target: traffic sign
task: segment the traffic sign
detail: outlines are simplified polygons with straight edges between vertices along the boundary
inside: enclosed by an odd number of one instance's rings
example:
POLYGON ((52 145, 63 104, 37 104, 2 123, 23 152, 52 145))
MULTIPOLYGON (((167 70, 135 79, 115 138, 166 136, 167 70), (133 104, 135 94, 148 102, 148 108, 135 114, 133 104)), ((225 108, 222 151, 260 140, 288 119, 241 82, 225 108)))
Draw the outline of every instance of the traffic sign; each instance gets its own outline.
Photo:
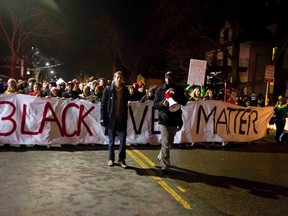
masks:
POLYGON ((273 82, 274 79, 275 67, 274 65, 266 65, 265 70, 265 75, 264 82, 273 82))

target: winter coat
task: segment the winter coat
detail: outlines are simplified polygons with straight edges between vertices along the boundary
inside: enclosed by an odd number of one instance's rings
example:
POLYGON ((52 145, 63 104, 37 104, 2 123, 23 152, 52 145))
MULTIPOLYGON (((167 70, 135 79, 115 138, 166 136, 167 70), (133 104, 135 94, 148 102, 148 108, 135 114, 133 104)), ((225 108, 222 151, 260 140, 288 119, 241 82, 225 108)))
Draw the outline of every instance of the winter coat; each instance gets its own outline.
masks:
MULTIPOLYGON (((104 89, 103 94, 101 100, 100 117, 100 121, 102 125, 110 129, 115 129, 116 123, 116 112, 117 104, 116 91, 113 84, 104 89)), ((123 97, 122 120, 117 126, 117 130, 124 130, 127 128, 128 108, 128 101, 129 91, 127 87, 123 85, 123 97)))
POLYGON ((177 126, 181 128, 183 124, 182 117, 182 110, 180 109, 175 112, 170 112, 169 109, 169 105, 164 107, 163 103, 165 100, 165 92, 170 88, 174 88, 175 92, 175 94, 173 98, 177 103, 183 105, 184 107, 187 103, 187 99, 185 95, 185 91, 180 86, 173 84, 172 84, 168 86, 167 84, 164 84, 156 90, 154 102, 154 108, 159 110, 158 111, 158 123, 162 125, 171 126, 177 126))

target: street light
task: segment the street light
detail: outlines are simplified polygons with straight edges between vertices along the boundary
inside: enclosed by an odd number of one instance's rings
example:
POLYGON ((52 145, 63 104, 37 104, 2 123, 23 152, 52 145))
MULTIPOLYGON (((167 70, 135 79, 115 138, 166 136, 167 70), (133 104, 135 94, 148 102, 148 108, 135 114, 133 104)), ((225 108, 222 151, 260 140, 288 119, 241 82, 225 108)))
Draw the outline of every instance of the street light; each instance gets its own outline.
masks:
POLYGON ((54 58, 49 57, 49 58, 44 56, 37 47, 32 47, 32 51, 31 58, 32 68, 28 68, 32 71, 34 71, 34 75, 36 80, 38 80, 40 75, 43 79, 44 74, 40 74, 43 72, 41 71, 45 72, 45 75, 51 78, 51 79, 56 78, 55 73, 52 69, 51 71, 52 68, 57 67, 58 67, 63 64, 58 60, 54 58))

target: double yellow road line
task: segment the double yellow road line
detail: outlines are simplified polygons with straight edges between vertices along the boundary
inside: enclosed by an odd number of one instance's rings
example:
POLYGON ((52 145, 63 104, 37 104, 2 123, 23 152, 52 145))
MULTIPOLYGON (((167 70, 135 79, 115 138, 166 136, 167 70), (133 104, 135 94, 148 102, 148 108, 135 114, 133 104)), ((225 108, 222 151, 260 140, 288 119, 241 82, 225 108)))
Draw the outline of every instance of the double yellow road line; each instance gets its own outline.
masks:
MULTIPOLYGON (((130 150, 128 150, 126 151, 128 155, 136 161, 152 178, 158 182, 158 184, 162 186, 175 200, 182 204, 185 209, 192 209, 188 202, 186 201, 174 190, 154 171, 145 164, 148 163, 151 167, 155 167, 156 166, 154 162, 152 161, 146 156, 138 150, 137 150, 133 148, 130 150), (143 160, 147 163, 145 163, 141 160, 143 160)), ((179 187, 177 188, 183 191, 183 190, 185 190, 179 187)))

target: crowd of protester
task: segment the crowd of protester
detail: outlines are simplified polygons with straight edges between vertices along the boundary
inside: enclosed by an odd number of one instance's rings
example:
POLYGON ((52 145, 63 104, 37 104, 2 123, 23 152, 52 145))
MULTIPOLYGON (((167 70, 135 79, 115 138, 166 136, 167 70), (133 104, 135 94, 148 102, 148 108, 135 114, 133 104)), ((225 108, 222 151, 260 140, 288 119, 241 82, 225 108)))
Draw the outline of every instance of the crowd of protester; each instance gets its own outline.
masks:
MULTIPOLYGON (((70 99, 84 99, 89 100, 94 103, 95 102, 100 101, 105 87, 110 84, 105 78, 101 78, 85 83, 81 83, 76 79, 71 80, 73 81, 59 83, 54 81, 49 82, 45 81, 41 82, 36 82, 35 78, 30 78, 26 81, 22 79, 17 80, 10 77, 6 85, 0 78, 0 93, 9 94, 17 93, 40 97, 44 97, 48 98, 52 97, 70 99)), ((223 101, 225 100, 223 90, 216 91, 210 88, 205 88, 202 86, 188 85, 185 90, 186 97, 189 101, 210 100, 218 100, 223 101)), ((237 96, 232 97, 231 89, 227 88, 226 93, 226 101, 235 104, 245 107, 265 107, 265 98, 261 92, 257 95, 253 93, 249 95, 237 96)), ((129 93, 129 101, 138 101, 143 102, 147 100, 154 100, 154 95, 158 86, 154 85, 147 88, 144 82, 136 83, 128 85, 129 93)), ((273 106, 273 103, 270 99, 269 106, 273 106)))
POLYGON ((35 78, 30 78, 26 81, 22 79, 17 80, 10 77, 6 85, 0 81, 0 93, 7 94, 23 94, 40 97, 47 98, 51 98, 51 97, 55 98, 68 99, 83 99, 91 101, 93 103, 101 101, 102 94, 104 89, 108 83, 105 78, 100 78, 91 82, 87 83, 79 83, 77 79, 73 79, 72 81, 67 82, 57 82, 53 81, 49 82, 49 83, 45 81, 41 82, 37 82, 35 78))
MULTIPOLYGON (((17 82, 16 79, 10 78, 5 84, 0 78, 0 94, 23 94, 40 97, 47 98, 75 99, 88 100, 93 103, 100 102, 104 90, 110 83, 110 81, 102 78, 85 83, 80 83, 77 79, 67 82, 57 82, 53 81, 49 82, 45 81, 41 82, 37 82, 35 78, 29 78, 28 80, 20 79, 17 82)), ((238 96, 232 95, 233 90, 227 87, 225 95, 223 89, 215 90, 211 88, 205 88, 204 86, 188 85, 185 89, 185 94, 188 100, 188 101, 211 100, 215 100, 226 101, 230 103, 245 107, 255 107, 274 106, 275 114, 269 123, 277 125, 276 126, 276 142, 281 142, 281 138, 283 137, 284 130, 283 125, 285 126, 288 109, 288 97, 284 97, 280 94, 278 101, 274 104, 272 100, 269 97, 265 105, 265 97, 261 92, 257 95, 253 93, 249 95, 238 96)), ((129 100, 130 102, 134 101, 143 102, 147 100, 154 100, 155 93, 158 86, 154 85, 148 88, 143 82, 135 83, 127 85, 129 90, 129 100)), ((223 143, 225 146, 227 143, 223 143)))

